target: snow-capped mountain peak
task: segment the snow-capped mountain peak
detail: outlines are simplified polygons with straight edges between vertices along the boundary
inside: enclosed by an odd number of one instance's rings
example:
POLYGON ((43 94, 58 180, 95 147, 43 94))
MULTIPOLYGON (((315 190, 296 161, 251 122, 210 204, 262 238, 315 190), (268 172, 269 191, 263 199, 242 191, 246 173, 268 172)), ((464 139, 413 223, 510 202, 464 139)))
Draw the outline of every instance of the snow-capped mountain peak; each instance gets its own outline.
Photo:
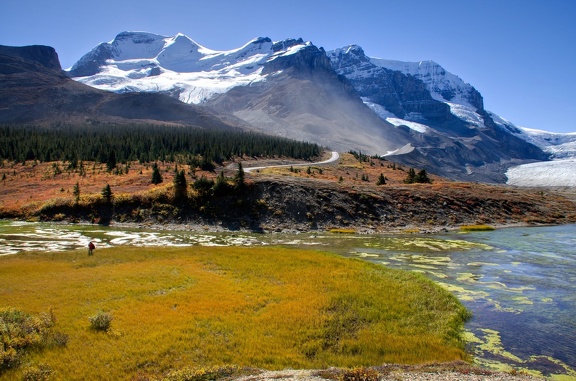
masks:
POLYGON ((301 39, 291 39, 275 42, 266 37, 258 37, 239 48, 227 51, 220 51, 208 49, 185 35, 180 33, 170 37, 144 32, 122 32, 112 41, 100 44, 80 59, 68 72, 76 80, 94 87, 119 93, 139 91, 162 92, 177 96, 182 101, 188 103, 201 103, 216 94, 225 92, 234 87, 247 85, 265 80, 267 76, 262 74, 263 67, 266 63, 279 57, 293 54, 312 44, 301 39))

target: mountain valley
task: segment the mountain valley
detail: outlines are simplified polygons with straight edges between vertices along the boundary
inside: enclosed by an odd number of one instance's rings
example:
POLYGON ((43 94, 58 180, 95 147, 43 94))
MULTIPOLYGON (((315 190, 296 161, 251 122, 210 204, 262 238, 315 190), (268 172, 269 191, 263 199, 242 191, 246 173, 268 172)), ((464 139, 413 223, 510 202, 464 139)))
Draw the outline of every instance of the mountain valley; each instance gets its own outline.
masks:
MULTIPOLYGON (((482 95, 472 86, 432 61, 404 62, 368 57, 360 46, 353 45, 327 52, 308 41, 293 39, 275 42, 265 37, 256 38, 238 49, 219 51, 208 49, 182 34, 169 37, 143 32, 121 32, 110 42, 99 44, 69 69, 62 71, 55 51, 47 47, 2 47, 1 52, 0 123, 101 123, 148 122, 171 125, 195 125, 203 128, 253 131, 314 143, 339 152, 356 151, 387 158, 407 166, 425 168, 428 172, 454 180, 493 183, 507 183, 509 168, 547 162, 553 168, 557 159, 569 159, 574 156, 573 140, 569 134, 554 134, 523 129, 484 109, 482 95)), ((547 185, 551 178, 538 177, 522 185, 547 185)), ((556 185, 567 185, 569 173, 560 177, 556 185)))

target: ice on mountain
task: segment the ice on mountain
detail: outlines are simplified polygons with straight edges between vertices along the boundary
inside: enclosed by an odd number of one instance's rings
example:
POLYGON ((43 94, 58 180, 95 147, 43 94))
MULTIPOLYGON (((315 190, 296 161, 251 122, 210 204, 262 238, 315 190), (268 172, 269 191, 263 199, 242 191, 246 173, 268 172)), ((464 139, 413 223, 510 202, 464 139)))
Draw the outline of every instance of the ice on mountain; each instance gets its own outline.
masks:
POLYGON ((264 63, 281 56, 294 54, 311 43, 292 39, 273 43, 269 38, 260 37, 251 41, 240 48, 227 51, 219 51, 208 49, 180 33, 172 37, 168 37, 142 32, 122 32, 111 42, 101 44, 79 60, 71 69, 74 70, 83 65, 91 65, 92 71, 96 61, 104 59, 95 73, 74 79, 88 85, 113 92, 144 91, 176 92, 180 93, 179 99, 188 103, 200 103, 218 93, 223 93, 234 87, 265 80, 265 76, 261 74, 264 63))
POLYGON ((576 158, 569 158, 571 159, 556 160, 545 162, 539 162, 522 165, 510 168, 506 173, 508 179, 507 184, 519 186, 545 186, 572 187, 576 186, 576 158))
POLYGON ((449 102, 444 102, 449 105, 451 113, 459 118, 476 127, 480 127, 480 128, 484 127, 484 122, 482 117, 477 113, 473 107, 461 104, 449 102))
POLYGON ((392 124, 396 126, 405 126, 413 130, 422 133, 426 133, 429 128, 428 126, 415 122, 409 121, 402 119, 390 117, 389 117, 385 120, 392 124))

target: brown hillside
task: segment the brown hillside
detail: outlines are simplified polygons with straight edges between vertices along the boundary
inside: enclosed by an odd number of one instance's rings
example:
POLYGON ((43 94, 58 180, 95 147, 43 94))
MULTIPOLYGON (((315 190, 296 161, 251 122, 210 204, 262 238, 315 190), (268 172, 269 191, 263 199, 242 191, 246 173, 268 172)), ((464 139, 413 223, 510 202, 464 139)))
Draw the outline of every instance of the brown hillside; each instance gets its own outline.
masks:
MULTIPOLYGON (((309 165, 267 169, 246 174, 247 186, 244 190, 233 190, 233 177, 236 173, 236 165, 231 164, 211 174, 179 165, 178 169, 186 169, 188 185, 203 176, 212 180, 222 170, 228 178, 229 190, 224 194, 201 194, 192 187, 188 187, 189 200, 185 204, 173 202, 173 183, 175 164, 159 163, 164 182, 158 185, 151 184, 152 166, 135 163, 121 165, 113 172, 106 171, 105 165, 97 163, 84 163, 83 169, 67 170, 67 163, 4 163, 0 170, 0 216, 26 219, 82 221, 93 222, 116 222, 201 224, 215 229, 292 230, 327 229, 345 227, 360 231, 416 230, 426 231, 472 224, 506 225, 515 224, 556 224, 576 222, 576 206, 573 193, 547 189, 528 189, 470 183, 452 182, 432 176, 433 184, 404 184, 408 169, 391 162, 377 159, 361 162, 349 154, 344 154, 338 164, 322 166, 309 165), (115 200, 104 221, 102 207, 94 207, 102 203, 101 191, 106 184, 110 184, 115 200), (386 185, 375 185, 380 172, 388 179, 386 185), (80 199, 75 202, 74 185, 79 183, 80 199)), ((263 164, 260 162, 244 161, 244 167, 263 164)))

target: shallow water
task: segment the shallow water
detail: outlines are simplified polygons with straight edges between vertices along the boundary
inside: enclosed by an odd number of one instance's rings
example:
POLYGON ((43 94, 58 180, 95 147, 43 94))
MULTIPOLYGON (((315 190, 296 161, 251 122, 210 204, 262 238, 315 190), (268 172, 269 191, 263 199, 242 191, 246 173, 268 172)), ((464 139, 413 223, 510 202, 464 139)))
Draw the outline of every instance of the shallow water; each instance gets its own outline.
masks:
POLYGON ((287 234, 211 233, 118 228, 89 225, 64 225, 0 221, 0 256, 28 250, 54 251, 76 249, 85 251, 88 241, 95 242, 97 248, 121 245, 159 246, 230 245, 281 245, 313 248, 335 252, 350 257, 356 257, 391 267, 420 272, 452 291, 473 313, 474 317, 466 326, 469 349, 474 355, 476 362, 490 368, 536 371, 545 375, 568 374, 568 379, 576 379, 576 282, 576 225, 548 227, 503 229, 489 232, 453 233, 442 235, 400 235, 392 236, 370 235, 342 235, 325 233, 287 234))

